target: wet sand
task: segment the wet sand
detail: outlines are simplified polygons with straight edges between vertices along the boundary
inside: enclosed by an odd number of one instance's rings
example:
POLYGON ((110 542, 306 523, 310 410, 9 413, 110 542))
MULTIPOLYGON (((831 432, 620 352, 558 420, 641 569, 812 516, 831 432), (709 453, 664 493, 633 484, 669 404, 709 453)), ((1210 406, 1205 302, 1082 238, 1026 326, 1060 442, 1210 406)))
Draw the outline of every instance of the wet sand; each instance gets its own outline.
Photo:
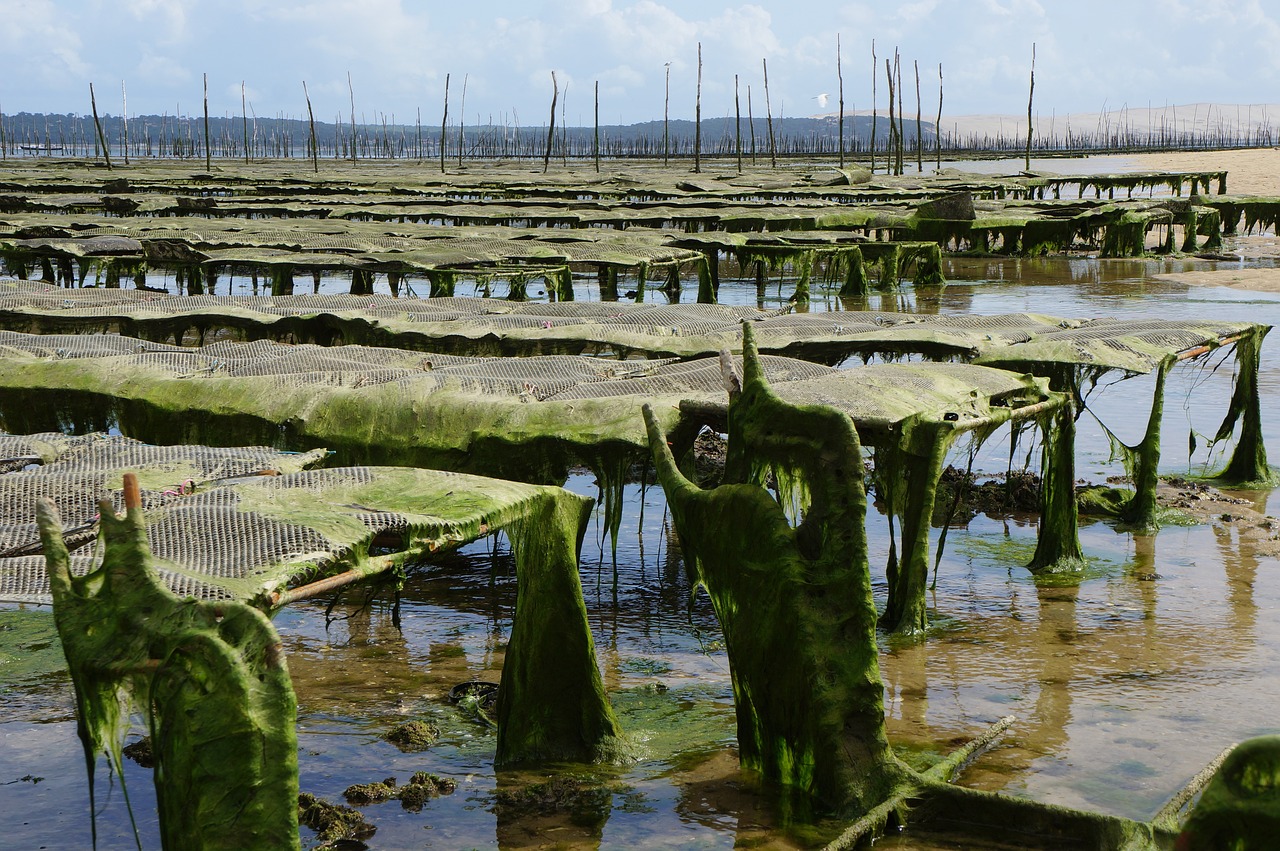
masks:
POLYGON ((1228 171, 1227 185, 1228 195, 1243 195, 1280 196, 1280 148, 1138 154, 1126 158, 1134 163, 1134 171, 1210 171, 1224 169, 1228 171))

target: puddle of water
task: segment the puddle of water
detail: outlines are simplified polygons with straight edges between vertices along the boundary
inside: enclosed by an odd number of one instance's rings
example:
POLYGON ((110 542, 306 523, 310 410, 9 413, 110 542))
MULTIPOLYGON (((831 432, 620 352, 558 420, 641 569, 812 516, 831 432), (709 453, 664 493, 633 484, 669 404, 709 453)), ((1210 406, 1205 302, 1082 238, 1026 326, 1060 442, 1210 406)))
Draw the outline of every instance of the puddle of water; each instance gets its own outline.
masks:
MULTIPOLYGON (((364 606, 362 590, 351 590, 327 620, 324 603, 297 605, 277 616, 299 700, 299 757, 301 788, 336 802, 347 785, 427 770, 457 780, 458 790, 413 814, 392 802, 364 808, 378 829, 372 848, 473 847, 796 847, 816 837, 779 831, 772 805, 737 768, 727 657, 706 597, 691 597, 677 548, 665 531, 662 492, 648 488, 641 523, 639 487, 631 486, 615 572, 597 526, 584 544, 582 582, 606 686, 625 727, 641 744, 642 760, 624 769, 588 771, 608 788, 604 820, 559 813, 532 820, 497 816, 496 793, 519 778, 493 770, 494 734, 450 707, 444 697, 456 681, 499 677, 514 601, 514 575, 505 546, 483 541, 414 575, 402 593, 402 630, 395 629, 385 592, 364 606), (379 735, 408 718, 429 718, 443 731, 440 744, 423 753, 402 754, 379 735)), ((1080 535, 1095 568, 1078 584, 1038 584, 1023 568, 1036 532, 1028 521, 977 516, 964 530, 952 529, 931 603, 940 626, 926 643, 887 643, 882 656, 890 737, 907 750, 941 752, 1007 713, 1020 718, 1008 736, 964 775, 966 784, 1144 819, 1231 741, 1268 731, 1280 693, 1280 588, 1274 560, 1256 556, 1249 542, 1207 526, 1165 528, 1152 537, 1119 534, 1103 524, 1084 525, 1080 535)), ((88 847, 89 809, 69 683, 53 646, 47 609, 0 608, 0 826, 12 847, 88 847)), ((940 292, 874 297, 868 306, 985 313, 1028 311, 1064 316, 1195 317, 1280 321, 1280 297, 1150 281, 1152 271, 1179 270, 1191 261, 1004 260, 948 258, 949 286, 940 292)), ((1213 433, 1229 396, 1231 366, 1175 368, 1166 398, 1164 471, 1185 472, 1187 432, 1213 433)), ((1139 378, 1103 389, 1090 400, 1099 417, 1130 439, 1146 420, 1150 381, 1139 378)), ((100 848, 132 847, 122 793, 98 765, 100 848)), ((1263 348, 1262 384, 1265 439, 1280 453, 1280 369, 1271 342, 1263 348)), ((1118 474, 1100 432, 1082 418, 1078 475, 1092 479, 1118 474)), ((126 779, 146 845, 158 847, 149 773, 127 762, 126 779)), ((882 596, 886 522, 870 517, 872 571, 882 596)), ((994 441, 975 466, 990 473, 1006 468, 1008 438, 994 441)), ((894 840, 888 847, 955 847, 953 838, 894 840)), ((754 285, 725 284, 726 301, 754 303, 754 285)), ((1276 513, 1280 496, 1257 494, 1258 507, 1276 513)), ((593 481, 580 475, 569 487, 593 494, 593 481)))

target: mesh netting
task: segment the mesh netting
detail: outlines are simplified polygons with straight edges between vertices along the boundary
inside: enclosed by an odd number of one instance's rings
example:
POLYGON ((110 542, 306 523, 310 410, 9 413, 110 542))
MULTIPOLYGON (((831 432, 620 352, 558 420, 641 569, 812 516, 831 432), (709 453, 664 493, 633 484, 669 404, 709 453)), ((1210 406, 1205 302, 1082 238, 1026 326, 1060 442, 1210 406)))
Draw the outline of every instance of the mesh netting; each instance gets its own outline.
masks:
MULTIPOLYGON (((483 536, 525 516, 536 502, 554 489, 452 473, 405 468, 352 467, 200 481, 184 488, 161 490, 146 484, 156 476, 156 470, 129 463, 126 468, 139 472, 150 547, 157 558, 167 562, 160 576, 176 594, 207 599, 251 599, 321 573, 348 567, 374 573, 404 561, 483 536), (370 554, 374 541, 391 551, 389 555, 370 554)), ((33 516, 36 499, 49 497, 58 507, 73 558, 73 572, 85 573, 92 568, 98 498, 109 497, 117 511, 122 510, 121 469, 74 473, 37 470, 0 476, 0 507, 8 521, 0 528, 0 601, 49 602, 49 589, 33 516)), ((150 447, 195 465, 212 458, 228 459, 235 454, 265 457, 271 450, 230 450, 198 447, 150 447)), ((207 468, 209 476, 230 467, 216 464, 207 468)), ((240 465, 255 466, 245 456, 240 465)))
MULTIPOLYGON (((1031 314, 945 316, 878 312, 777 313, 745 307, 699 304, 659 305, 572 302, 525 303, 473 298, 424 299, 334 295, 263 297, 170 296, 102 288, 69 290, 34 282, 0 280, 0 314, 12 321, 45 321, 61 329, 78 325, 92 331, 108 319, 172 331, 174 323, 257 327, 264 333, 286 318, 292 321, 289 334, 299 333, 298 321, 316 323, 317 333, 335 321, 347 321, 344 332, 357 340, 373 319, 384 341, 402 335, 416 347, 447 339, 455 352, 463 340, 502 341, 506 351, 616 350, 685 357, 716 353, 721 347, 741 347, 741 321, 752 321, 762 350, 776 353, 813 347, 855 353, 928 351, 992 363, 1058 362, 1147 372, 1163 357, 1206 345, 1212 346, 1256 327, 1247 322, 1096 319, 1081 321, 1031 314)), ((94 343, 75 343, 73 335, 55 334, 45 343, 50 355, 78 351, 78 345, 95 345, 100 353, 122 353, 127 345, 94 335, 94 343)), ((414 370, 418 366, 391 356, 383 365, 414 370)), ((156 353, 176 348, 147 343, 143 351, 156 353)), ((436 367, 445 364, 440 355, 431 357, 436 367)))

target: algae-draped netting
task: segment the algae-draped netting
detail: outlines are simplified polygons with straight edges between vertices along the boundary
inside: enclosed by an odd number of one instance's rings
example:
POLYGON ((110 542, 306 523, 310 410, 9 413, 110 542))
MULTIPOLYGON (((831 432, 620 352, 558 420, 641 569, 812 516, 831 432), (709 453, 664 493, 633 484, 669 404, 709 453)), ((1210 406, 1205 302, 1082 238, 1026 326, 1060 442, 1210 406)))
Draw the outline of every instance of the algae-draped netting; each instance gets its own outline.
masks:
MULTIPOLYGON (((271 422, 286 423, 298 433, 328 445, 402 446, 436 454, 438 465, 467 470, 497 462, 514 447, 568 448, 574 463, 595 463, 605 452, 644 450, 647 443, 638 415, 640 402, 655 401, 656 414, 670 434, 681 420, 678 404, 684 399, 718 400, 724 387, 717 359, 636 361, 560 356, 517 358, 466 358, 376 347, 216 343, 200 348, 181 348, 110 335, 30 335, 0 331, 0 388, 60 388, 145 402, 173 414, 199 411, 246 414, 271 422)), ((1028 380, 1011 372, 961 364, 891 364, 841 371, 796 359, 765 356, 761 365, 784 397, 835 404, 868 428, 883 429, 922 412, 948 410, 964 420, 975 404, 1029 393, 1028 380)), ((531 472, 543 470, 525 454, 531 472)))
POLYGON ((992 364, 1071 364, 1146 373, 1166 356, 1231 339, 1259 325, 1219 320, 1107 319, 1078 320, 1033 314, 943 316, 870 311, 791 313, 707 304, 639 305, 612 303, 524 303, 472 298, 397 299, 386 296, 308 295, 268 297, 176 296, 106 288, 67 289, 34 282, 0 280, 0 324, 18 330, 34 327, 49 331, 113 327, 154 339, 180 339, 189 330, 229 328, 250 337, 277 336, 485 354, 603 351, 686 357, 741 347, 741 320, 752 320, 761 351, 830 360, 855 353, 922 352, 992 364))
MULTIPOLYGON (((163 563, 163 580, 174 593, 208 599, 268 600, 266 595, 302 578, 343 568, 376 572, 448 545, 469 541, 516 522, 556 490, 458 474, 408 468, 344 468, 302 472, 301 467, 319 460, 322 451, 298 455, 262 449, 219 449, 207 447, 152 447, 119 437, 66 438, 88 450, 37 469, 0 475, 0 599, 47 602, 49 594, 39 550, 33 505, 38 498, 52 499, 79 550, 71 555, 71 571, 79 576, 93 567, 97 496, 109 496, 119 508, 121 471, 138 470, 151 550, 163 563), (383 557, 370 556, 371 543, 395 535, 396 552, 383 557)), ((0 436, 0 445, 30 450, 49 445, 57 436, 41 435, 30 437, 0 436)))

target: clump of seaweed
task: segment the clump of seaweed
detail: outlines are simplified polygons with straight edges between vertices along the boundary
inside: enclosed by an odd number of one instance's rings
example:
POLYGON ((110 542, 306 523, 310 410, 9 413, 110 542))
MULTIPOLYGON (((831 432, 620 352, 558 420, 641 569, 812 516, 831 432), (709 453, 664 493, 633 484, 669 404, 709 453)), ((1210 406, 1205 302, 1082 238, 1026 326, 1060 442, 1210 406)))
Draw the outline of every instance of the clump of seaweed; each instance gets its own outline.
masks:
POLYGON ((298 795, 298 822, 316 831, 318 839, 324 842, 335 842, 339 840, 362 840, 373 836, 377 829, 375 825, 365 820, 359 811, 350 806, 333 804, 308 793, 303 792, 298 795))
POLYGON ((401 751, 407 753, 418 752, 428 749, 439 739, 440 731, 436 726, 428 722, 419 720, 412 720, 395 727, 383 734, 382 738, 395 746, 401 751))
POLYGON ((584 828, 602 824, 611 811, 613 790, 608 786, 591 780, 565 776, 555 776, 544 781, 510 789, 499 789, 496 794, 496 809, 500 820, 512 820, 561 813, 567 814, 571 822, 584 828))
POLYGON ((452 780, 426 772, 415 772, 407 784, 397 786, 396 777, 389 777, 379 782, 352 785, 345 790, 343 794, 348 803, 354 806, 361 806, 393 800, 400 800, 403 808, 415 812, 420 811, 425 803, 431 799, 453 793, 457 784, 452 780))

